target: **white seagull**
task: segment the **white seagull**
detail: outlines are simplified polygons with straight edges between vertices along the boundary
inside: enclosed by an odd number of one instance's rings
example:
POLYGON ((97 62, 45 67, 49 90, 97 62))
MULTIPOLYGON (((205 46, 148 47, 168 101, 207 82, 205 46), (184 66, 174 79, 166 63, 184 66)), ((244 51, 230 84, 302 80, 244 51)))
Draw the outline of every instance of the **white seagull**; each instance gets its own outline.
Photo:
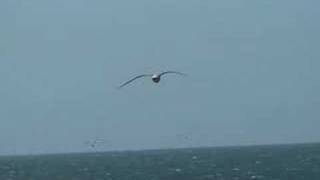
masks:
POLYGON ((105 143, 104 142, 104 140, 96 138, 97 139, 95 139, 92 141, 86 141, 85 144, 91 146, 89 147, 94 148, 99 144, 105 143))
POLYGON ((166 74, 175 74, 183 76, 186 76, 186 74, 180 72, 174 71, 167 71, 163 72, 159 74, 143 74, 135 77, 124 83, 120 86, 119 85, 119 89, 138 79, 144 77, 151 77, 151 78, 154 83, 159 83, 161 79, 162 76, 166 74))

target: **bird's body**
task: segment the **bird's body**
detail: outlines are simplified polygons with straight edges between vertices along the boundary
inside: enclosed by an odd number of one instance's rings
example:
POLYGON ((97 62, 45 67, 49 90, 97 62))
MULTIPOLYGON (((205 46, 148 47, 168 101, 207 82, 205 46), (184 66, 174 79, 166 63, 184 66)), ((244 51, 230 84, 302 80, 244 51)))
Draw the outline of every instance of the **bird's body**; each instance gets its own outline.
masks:
POLYGON ((104 140, 100 139, 96 139, 98 138, 94 139, 93 141, 87 141, 84 143, 92 148, 94 148, 99 144, 100 144, 104 142, 104 140))
POLYGON ((155 75, 151 75, 153 76, 151 77, 153 82, 155 83, 159 83, 161 79, 161 76, 157 74, 153 74, 155 75))
POLYGON ((121 88, 134 81, 140 78, 145 77, 151 77, 152 81, 155 83, 159 83, 161 81, 161 77, 166 74, 177 74, 182 76, 186 76, 186 74, 180 72, 174 71, 167 71, 157 74, 145 74, 137 76, 130 80, 122 84, 119 88, 121 88))

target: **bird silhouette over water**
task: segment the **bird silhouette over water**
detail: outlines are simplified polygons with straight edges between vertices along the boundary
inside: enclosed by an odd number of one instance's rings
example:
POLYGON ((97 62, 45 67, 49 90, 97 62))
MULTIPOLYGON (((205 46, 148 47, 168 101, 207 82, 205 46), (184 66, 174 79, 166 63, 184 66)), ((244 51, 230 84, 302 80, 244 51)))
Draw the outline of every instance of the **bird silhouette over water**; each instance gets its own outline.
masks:
POLYGON ((97 145, 100 144, 104 143, 104 140, 96 138, 97 139, 95 139, 92 141, 87 141, 84 143, 92 148, 96 148, 97 145))
POLYGON ((145 74, 139 75, 133 78, 128 81, 127 81, 120 86, 119 85, 119 89, 125 86, 138 79, 145 77, 151 77, 151 80, 155 83, 159 83, 161 81, 161 77, 164 75, 169 74, 176 74, 182 76, 186 76, 186 74, 184 73, 179 72, 175 71, 167 71, 157 74, 145 74))

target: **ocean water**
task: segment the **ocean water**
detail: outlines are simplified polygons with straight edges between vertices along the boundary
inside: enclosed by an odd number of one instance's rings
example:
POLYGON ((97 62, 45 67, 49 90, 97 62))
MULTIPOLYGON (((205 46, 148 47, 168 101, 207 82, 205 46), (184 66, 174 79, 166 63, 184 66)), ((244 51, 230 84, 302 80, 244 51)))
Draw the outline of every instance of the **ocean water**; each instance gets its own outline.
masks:
POLYGON ((6 156, 0 157, 0 180, 89 180, 240 180, 259 179, 282 180, 320 180, 320 144, 296 144, 294 145, 276 145, 260 146, 205 148, 162 150, 136 151, 96 153, 67 154, 47 155, 17 156, 6 156))

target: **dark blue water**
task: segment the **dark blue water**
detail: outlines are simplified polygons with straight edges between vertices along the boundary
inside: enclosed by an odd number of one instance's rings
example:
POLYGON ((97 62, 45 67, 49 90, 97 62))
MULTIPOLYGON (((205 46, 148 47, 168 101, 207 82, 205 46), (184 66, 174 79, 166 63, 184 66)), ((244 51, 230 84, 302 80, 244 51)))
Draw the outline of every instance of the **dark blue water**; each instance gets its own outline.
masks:
POLYGON ((122 152, 92 153, 28 156, 15 156, 0 157, 0 180, 29 180, 33 179, 38 180, 54 179, 61 180, 80 180, 84 179, 93 180, 193 180, 223 180, 262 179, 282 180, 286 179, 291 180, 320 180, 320 144, 297 144, 295 145, 279 145, 240 147, 210 148, 179 149, 173 150, 162 150, 122 152))

